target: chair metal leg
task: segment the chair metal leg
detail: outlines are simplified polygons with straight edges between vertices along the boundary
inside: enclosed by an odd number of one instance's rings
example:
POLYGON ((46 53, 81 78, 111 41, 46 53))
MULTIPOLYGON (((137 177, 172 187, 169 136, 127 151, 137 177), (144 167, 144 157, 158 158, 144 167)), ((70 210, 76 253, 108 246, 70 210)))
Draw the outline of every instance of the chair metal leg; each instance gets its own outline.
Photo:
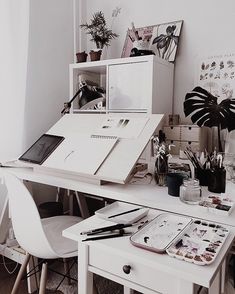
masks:
POLYGON ((47 263, 45 263, 47 262, 43 263, 42 268, 40 281, 40 285, 39 294, 44 294, 46 293, 46 289, 47 275, 47 263))
POLYGON ((26 253, 25 259, 22 265, 21 266, 15 282, 13 288, 11 292, 11 294, 16 294, 19 289, 20 283, 23 276, 25 274, 26 268, 28 264, 29 260, 31 256, 29 253, 26 253))

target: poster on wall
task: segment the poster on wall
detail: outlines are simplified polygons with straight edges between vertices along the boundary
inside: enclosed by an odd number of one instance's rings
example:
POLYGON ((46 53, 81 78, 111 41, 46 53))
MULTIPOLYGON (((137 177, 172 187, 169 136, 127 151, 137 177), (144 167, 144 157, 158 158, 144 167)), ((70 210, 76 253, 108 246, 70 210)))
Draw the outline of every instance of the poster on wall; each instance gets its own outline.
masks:
POLYGON ((199 67, 196 76, 195 85, 200 86, 218 98, 218 103, 225 99, 230 99, 235 97, 235 53, 225 54, 213 55, 200 59, 199 63, 199 67))

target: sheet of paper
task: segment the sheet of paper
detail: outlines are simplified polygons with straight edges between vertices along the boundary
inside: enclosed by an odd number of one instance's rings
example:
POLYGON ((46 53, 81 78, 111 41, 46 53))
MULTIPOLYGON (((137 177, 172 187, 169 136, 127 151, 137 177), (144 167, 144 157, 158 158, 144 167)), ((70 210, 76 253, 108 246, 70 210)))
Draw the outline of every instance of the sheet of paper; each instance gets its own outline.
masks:
POLYGON ((141 118, 142 117, 125 118, 125 116, 121 117, 112 117, 106 118, 93 134, 96 135, 103 135, 116 136, 120 138, 127 138, 129 139, 134 138, 138 138, 140 134, 144 128, 149 119, 145 117, 141 118))
POLYGON ((114 137, 113 138, 107 137, 95 137, 83 136, 79 135, 66 138, 41 166, 67 171, 83 174, 94 175, 98 169, 104 161, 113 148, 116 143, 117 143, 118 139, 114 137))

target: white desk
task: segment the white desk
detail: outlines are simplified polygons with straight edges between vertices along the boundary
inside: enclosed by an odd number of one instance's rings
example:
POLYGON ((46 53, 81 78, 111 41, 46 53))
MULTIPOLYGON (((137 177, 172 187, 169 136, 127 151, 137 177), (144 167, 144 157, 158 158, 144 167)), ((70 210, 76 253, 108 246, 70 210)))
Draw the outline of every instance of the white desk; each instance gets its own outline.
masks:
POLYGON ((6 170, 12 173, 22 179, 30 181, 68 189, 111 199, 140 205, 164 211, 167 211, 180 214, 228 225, 235 228, 235 210, 228 216, 223 216, 211 213, 208 213, 198 207, 199 206, 188 205, 181 202, 178 197, 172 197, 167 194, 167 188, 158 186, 154 184, 152 185, 129 185, 111 184, 111 183, 101 186, 77 181, 76 178, 72 179, 67 179, 62 176, 37 173, 28 168, 11 168, 6 170))
MULTIPOLYGON (((93 273, 100 275, 123 285, 125 290, 124 294, 131 293, 131 289, 139 291, 145 294, 161 293, 168 294, 191 294, 195 293, 195 284, 203 286, 209 289, 209 294, 216 294, 220 293, 219 279, 221 266, 233 240, 235 229, 232 228, 232 232, 228 237, 225 243, 216 259, 211 265, 203 266, 196 265, 170 257, 166 254, 159 254, 135 247, 130 242, 128 237, 123 237, 112 239, 82 242, 86 237, 80 235, 81 231, 110 224, 110 222, 100 219, 96 215, 80 223, 69 228, 64 231, 63 235, 78 242, 79 260, 78 266, 79 288, 79 294, 92 294, 93 273), (130 265, 131 269, 129 274, 124 273, 123 268, 124 265, 130 265)), ((150 219, 162 212, 155 210, 151 210, 148 216, 150 219)))
MULTIPOLYGON (((58 176, 33 172, 33 170, 28 168, 12 168, 7 170, 22 179, 53 186, 72 190, 107 198, 124 202, 132 203, 160 210, 186 215, 197 218, 203 219, 228 225, 235 227, 235 208, 229 216, 223 216, 213 213, 209 213, 202 209, 196 205, 189 205, 181 202, 178 197, 169 196, 166 187, 160 187, 155 184, 144 185, 126 184, 127 185, 109 183, 101 186, 77 181, 76 179, 68 179, 58 176)), ((234 192, 234 199, 235 197, 235 191, 234 192)), ((235 189, 235 183, 233 188, 235 189)))

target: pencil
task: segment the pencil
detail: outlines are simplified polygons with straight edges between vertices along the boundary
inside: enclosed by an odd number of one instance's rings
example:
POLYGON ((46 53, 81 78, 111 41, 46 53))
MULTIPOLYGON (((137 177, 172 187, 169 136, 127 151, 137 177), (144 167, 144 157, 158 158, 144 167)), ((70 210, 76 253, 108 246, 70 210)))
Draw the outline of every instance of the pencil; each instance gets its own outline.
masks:
POLYGON ((109 216, 108 218, 112 218, 118 216, 119 216, 130 213, 140 210, 142 208, 137 208, 135 209, 134 209, 124 212, 109 216))
POLYGON ((93 237, 84 239, 83 241, 82 239, 82 242, 87 241, 92 241, 106 239, 120 237, 129 235, 131 234, 124 234, 124 230, 123 232, 121 232, 114 234, 102 236, 93 237))

